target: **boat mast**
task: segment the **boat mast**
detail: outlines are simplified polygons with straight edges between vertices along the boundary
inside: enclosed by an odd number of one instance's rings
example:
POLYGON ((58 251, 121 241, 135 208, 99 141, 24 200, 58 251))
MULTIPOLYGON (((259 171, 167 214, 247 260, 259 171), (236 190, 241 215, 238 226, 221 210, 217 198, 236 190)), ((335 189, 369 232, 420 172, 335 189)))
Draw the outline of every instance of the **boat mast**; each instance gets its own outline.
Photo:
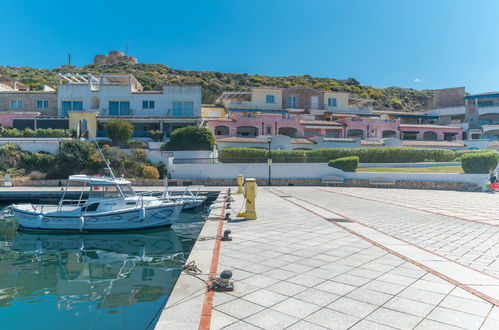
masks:
POLYGON ((110 175, 113 179, 117 179, 116 178, 112 169, 109 162, 104 155, 101 149, 96 141, 96 137, 92 135, 92 133, 89 129, 89 134, 94 140, 94 142, 100 154, 106 165, 106 167, 109 171, 110 175))

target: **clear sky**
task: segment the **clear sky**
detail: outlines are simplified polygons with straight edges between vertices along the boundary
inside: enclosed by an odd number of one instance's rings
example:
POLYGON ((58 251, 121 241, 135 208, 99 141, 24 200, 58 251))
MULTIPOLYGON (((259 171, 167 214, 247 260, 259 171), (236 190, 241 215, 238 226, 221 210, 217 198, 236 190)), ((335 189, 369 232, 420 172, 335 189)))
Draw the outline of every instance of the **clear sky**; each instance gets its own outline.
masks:
POLYGON ((0 0, 0 65, 53 68, 67 63, 67 53, 71 52, 73 64, 79 66, 91 63, 95 54, 106 53, 110 50, 123 50, 129 40, 129 55, 135 56, 143 63, 161 63, 179 69, 224 71, 268 75, 309 75, 342 79, 352 76, 362 83, 376 87, 398 86, 419 89, 465 86, 470 93, 499 90, 499 1, 491 0, 232 0, 134 0, 53 0, 49 1, 27 0, 0 0))

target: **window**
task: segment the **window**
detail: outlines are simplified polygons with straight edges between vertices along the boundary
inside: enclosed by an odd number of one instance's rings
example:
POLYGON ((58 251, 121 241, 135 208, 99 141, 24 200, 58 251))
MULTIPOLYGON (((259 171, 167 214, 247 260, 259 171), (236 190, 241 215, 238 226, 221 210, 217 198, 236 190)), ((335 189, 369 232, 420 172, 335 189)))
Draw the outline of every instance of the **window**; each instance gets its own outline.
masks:
POLYGON ((110 101, 109 104, 109 115, 112 116, 129 116, 130 114, 130 102, 126 101, 110 101))
POLYGON ((194 115, 193 110, 193 102, 173 102, 173 116, 182 117, 191 117, 194 115))
POLYGON ((336 98, 330 98, 332 97, 328 98, 328 106, 331 107, 336 107, 337 105, 336 98))
POLYGON ((83 110, 83 102, 81 101, 62 101, 62 115, 67 115, 67 112, 70 111, 79 111, 83 110))
POLYGON ((21 109, 23 105, 22 106, 22 101, 18 100, 12 100, 10 103, 10 108, 13 109, 21 109))
POLYGON ((273 95, 266 95, 266 103, 269 104, 274 104, 275 102, 275 96, 273 95))
POLYGON ((296 96, 289 96, 288 100, 288 104, 289 108, 294 108, 292 109, 296 108, 296 96))
POLYGON ((492 106, 494 105, 492 101, 493 100, 489 100, 485 101, 478 101, 478 107, 485 107, 492 106))
POLYGON ((47 109, 48 107, 48 101, 42 100, 38 100, 36 103, 37 110, 38 109, 47 109))
POLYGON ((154 109, 155 107, 155 102, 153 101, 142 101, 142 108, 145 109, 154 109))
POLYGON ((266 133, 267 135, 271 135, 272 134, 272 130, 271 126, 267 126, 266 129, 266 133))

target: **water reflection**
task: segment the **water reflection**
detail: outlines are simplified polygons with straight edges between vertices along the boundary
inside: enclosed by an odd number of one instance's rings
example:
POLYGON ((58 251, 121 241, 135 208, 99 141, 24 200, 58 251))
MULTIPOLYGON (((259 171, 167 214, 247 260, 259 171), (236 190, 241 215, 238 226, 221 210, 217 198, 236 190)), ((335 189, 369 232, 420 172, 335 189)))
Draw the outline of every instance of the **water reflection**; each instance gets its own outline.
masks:
POLYGON ((72 329, 98 329, 117 324, 124 329, 144 328, 171 291, 183 265, 201 228, 203 216, 186 216, 175 228, 143 232, 126 233, 76 234, 59 234, 16 232, 15 227, 8 222, 3 222, 0 226, 0 313, 3 325, 9 324, 13 327, 40 329, 36 323, 26 322, 21 315, 31 311, 44 312, 47 328, 64 328, 64 318, 79 317, 78 325, 72 329), (46 321, 52 315, 62 318, 46 321))

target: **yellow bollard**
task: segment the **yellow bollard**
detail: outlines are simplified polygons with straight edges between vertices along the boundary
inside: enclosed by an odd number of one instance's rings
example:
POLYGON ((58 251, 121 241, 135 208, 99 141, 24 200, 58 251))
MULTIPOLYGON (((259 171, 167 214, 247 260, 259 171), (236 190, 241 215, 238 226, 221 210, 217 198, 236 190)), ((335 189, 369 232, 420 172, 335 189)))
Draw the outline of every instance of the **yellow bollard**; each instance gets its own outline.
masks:
POLYGON ((242 174, 238 174, 237 178, 237 182, 238 186, 237 194, 242 194, 243 192, 243 187, 244 179, 242 174))
POLYGON ((256 196, 257 188, 256 179, 252 178, 247 178, 245 181, 245 196, 246 200, 245 209, 245 219, 250 220, 255 220, 257 219, 256 208, 256 196))

